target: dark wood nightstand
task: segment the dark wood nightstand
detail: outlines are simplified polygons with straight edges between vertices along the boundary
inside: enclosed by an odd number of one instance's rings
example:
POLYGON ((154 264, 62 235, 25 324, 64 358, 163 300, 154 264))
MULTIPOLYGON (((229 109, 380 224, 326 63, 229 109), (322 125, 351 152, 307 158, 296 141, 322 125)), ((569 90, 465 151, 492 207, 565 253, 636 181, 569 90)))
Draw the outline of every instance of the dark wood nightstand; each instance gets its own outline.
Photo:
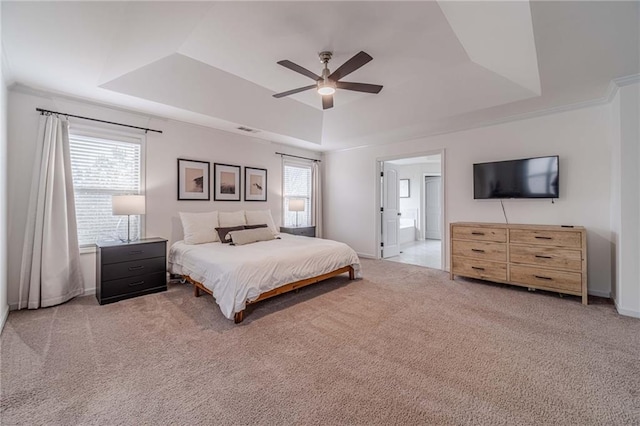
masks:
POLYGON ((166 246, 167 240, 160 238, 149 238, 131 242, 97 242, 96 271, 96 298, 101 305, 146 294, 158 292, 167 290, 166 269, 166 246))
POLYGON ((302 227, 280 227, 280 232, 289 234, 296 235, 311 237, 315 237, 315 226, 306 226, 302 227))

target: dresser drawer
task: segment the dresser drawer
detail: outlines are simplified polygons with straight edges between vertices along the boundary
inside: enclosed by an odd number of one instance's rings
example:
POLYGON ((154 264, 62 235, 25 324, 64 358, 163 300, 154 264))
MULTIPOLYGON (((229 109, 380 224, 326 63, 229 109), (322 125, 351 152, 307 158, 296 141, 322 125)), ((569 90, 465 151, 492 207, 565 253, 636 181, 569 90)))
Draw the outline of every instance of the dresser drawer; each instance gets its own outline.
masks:
POLYGON ((106 281, 129 277, 139 276, 166 271, 166 257, 157 257, 157 258, 137 260, 134 261, 103 265, 101 273, 101 277, 102 281, 106 281))
POLYGON ((110 247, 101 247, 101 258, 102 264, 109 264, 158 257, 166 256, 166 241, 161 241, 159 242, 130 245, 122 245, 110 247))
POLYGON ((512 229, 510 232, 510 243, 521 244, 547 245, 551 246, 581 248, 582 242, 582 236, 580 232, 564 231, 534 230, 526 229, 512 229))
POLYGON ((515 244, 510 246, 510 262, 514 263, 536 265, 578 271, 582 271, 582 255, 580 250, 575 250, 553 247, 520 246, 515 244))
POLYGON ((510 269, 510 281, 512 282, 535 287, 566 292, 572 292, 577 294, 581 294, 582 284, 582 273, 547 270, 534 267, 521 266, 517 265, 512 265, 510 269))
POLYGON ((166 272, 157 272, 157 273, 125 278, 121 279, 106 281, 102 282, 102 297, 107 298, 125 295, 155 288, 166 286, 166 272))
POLYGON ((506 234, 506 229, 502 228, 479 227, 465 226, 454 226, 452 232, 452 238, 457 239, 501 242, 503 243, 507 241, 506 234))
POLYGON ((454 256, 460 256, 487 260, 507 262, 506 245, 499 243, 480 242, 456 240, 452 240, 452 251, 454 256))
POLYGON ((492 279, 506 281, 507 277, 507 267, 506 263, 502 263, 477 260, 453 256, 452 259, 453 263, 452 268, 453 274, 483 279, 492 279))

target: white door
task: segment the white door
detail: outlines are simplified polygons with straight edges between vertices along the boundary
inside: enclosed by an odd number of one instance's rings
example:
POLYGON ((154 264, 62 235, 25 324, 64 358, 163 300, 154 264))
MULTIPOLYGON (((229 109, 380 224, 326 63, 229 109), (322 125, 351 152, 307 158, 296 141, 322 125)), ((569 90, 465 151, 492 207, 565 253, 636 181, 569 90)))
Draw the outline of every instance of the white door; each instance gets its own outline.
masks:
POLYGON ((441 239, 442 234, 441 229, 441 177, 436 176, 432 177, 425 177, 425 239, 441 239))
POLYGON ((382 220, 382 240, 383 246, 382 248, 383 258, 393 257, 399 255, 399 214, 399 188, 398 171, 386 163, 384 163, 383 174, 382 220))

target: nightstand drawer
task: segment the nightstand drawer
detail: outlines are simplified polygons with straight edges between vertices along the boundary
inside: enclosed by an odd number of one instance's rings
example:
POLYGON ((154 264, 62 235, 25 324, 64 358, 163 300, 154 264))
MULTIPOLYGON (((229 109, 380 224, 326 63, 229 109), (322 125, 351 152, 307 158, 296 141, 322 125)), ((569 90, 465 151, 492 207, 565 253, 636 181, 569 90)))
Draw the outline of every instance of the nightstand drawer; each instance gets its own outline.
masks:
POLYGON ((133 261, 103 265, 101 276, 102 281, 107 281, 150 274, 158 272, 165 272, 166 268, 166 261, 165 257, 157 257, 157 258, 137 260, 133 261))
POLYGON ((102 262, 104 265, 109 264, 151 258, 166 256, 166 241, 159 241, 161 242, 146 243, 140 244, 122 245, 110 247, 103 247, 101 252, 102 262))
POLYGON ((308 226, 306 227, 280 227, 280 232, 295 235, 310 237, 315 237, 315 226, 308 226))
POLYGON ((157 272, 157 273, 125 278, 116 280, 104 281, 102 284, 102 297, 107 298, 140 292, 150 289, 166 286, 166 272, 157 272))

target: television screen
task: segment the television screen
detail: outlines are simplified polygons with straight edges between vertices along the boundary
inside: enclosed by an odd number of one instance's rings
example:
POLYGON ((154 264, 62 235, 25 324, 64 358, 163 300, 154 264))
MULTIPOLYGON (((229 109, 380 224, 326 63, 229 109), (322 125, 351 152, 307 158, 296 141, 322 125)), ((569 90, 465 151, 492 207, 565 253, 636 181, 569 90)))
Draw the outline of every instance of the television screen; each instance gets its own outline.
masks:
POLYGON ((474 182, 474 199, 527 198, 559 198, 559 156, 554 156, 545 157, 473 164, 474 182))

